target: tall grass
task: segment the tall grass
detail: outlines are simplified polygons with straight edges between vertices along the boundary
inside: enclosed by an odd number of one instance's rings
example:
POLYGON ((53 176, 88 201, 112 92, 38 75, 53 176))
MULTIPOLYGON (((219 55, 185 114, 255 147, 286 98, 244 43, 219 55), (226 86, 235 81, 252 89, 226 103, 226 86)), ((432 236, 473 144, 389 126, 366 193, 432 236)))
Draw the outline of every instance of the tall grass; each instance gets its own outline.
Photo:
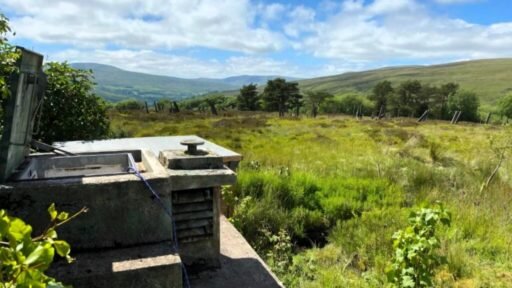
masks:
POLYGON ((453 215, 452 227, 441 230, 442 252, 449 262, 438 271, 437 284, 443 287, 512 287, 512 217, 510 211, 512 200, 512 150, 508 155, 489 187, 480 189, 499 162, 493 145, 512 136, 512 130, 506 127, 467 124, 455 125, 440 121, 425 122, 420 125, 407 119, 373 121, 339 117, 297 118, 279 119, 269 114, 251 114, 246 113, 212 117, 206 115, 174 116, 159 114, 113 114, 113 127, 133 136, 196 134, 241 153, 245 156, 238 172, 238 183, 228 191, 226 200, 233 210, 231 220, 264 258, 272 254, 270 263, 277 263, 272 259, 291 259, 285 266, 281 260, 275 270, 289 287, 382 287, 387 285, 385 271, 392 254, 392 233, 404 227, 409 212, 418 207, 441 200, 453 215), (276 245, 275 241, 290 241, 292 255, 276 255, 272 247, 276 245), (280 237, 269 239, 269 235, 286 235, 291 237, 280 237))

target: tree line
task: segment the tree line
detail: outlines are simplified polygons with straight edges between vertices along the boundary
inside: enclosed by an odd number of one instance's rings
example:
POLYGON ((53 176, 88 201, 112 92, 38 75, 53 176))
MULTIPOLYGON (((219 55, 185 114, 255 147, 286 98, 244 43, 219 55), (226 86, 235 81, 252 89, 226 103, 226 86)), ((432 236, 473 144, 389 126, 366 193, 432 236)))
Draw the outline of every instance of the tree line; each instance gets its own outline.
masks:
MULTIPOLYGON (((455 114, 459 112, 459 120, 476 122, 480 120, 479 109, 480 105, 478 97, 474 92, 462 90, 457 83, 450 82, 438 85, 426 84, 416 80, 410 80, 394 85, 389 81, 385 80, 376 84, 367 95, 357 92, 350 92, 336 96, 324 91, 301 91, 297 82, 289 82, 282 78, 269 80, 262 90, 255 84, 244 85, 235 97, 216 94, 195 97, 183 100, 178 103, 167 99, 156 100, 151 103, 131 99, 119 102, 112 107, 118 110, 135 110, 179 112, 181 110, 207 112, 217 116, 218 111, 232 110, 247 111, 260 111, 277 112, 281 118, 286 115, 297 116, 301 113, 307 113, 313 117, 321 113, 326 114, 347 114, 356 116, 389 117, 428 117, 433 119, 450 120, 455 114)), ((512 92, 499 100, 497 112, 503 116, 512 118, 512 92)))
POLYGON ((391 82, 386 80, 378 83, 374 86, 369 97, 375 104, 374 114, 378 116, 389 115, 395 117, 421 117, 427 110, 430 117, 437 119, 450 120, 455 111, 462 111, 460 120, 467 121, 479 121, 478 109, 480 104, 477 96, 474 92, 461 90, 458 84, 451 82, 437 86, 423 83, 417 80, 410 80, 403 82, 394 87, 391 82))

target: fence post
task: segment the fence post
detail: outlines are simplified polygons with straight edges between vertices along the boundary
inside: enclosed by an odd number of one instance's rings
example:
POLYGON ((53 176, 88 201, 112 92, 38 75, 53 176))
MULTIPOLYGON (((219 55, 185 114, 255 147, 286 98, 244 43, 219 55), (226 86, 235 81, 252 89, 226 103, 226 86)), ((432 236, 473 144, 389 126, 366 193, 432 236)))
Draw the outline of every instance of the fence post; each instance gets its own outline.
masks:
POLYGON ((488 124, 490 120, 492 113, 493 112, 489 112, 489 113, 486 119, 485 124, 488 124))
POLYGON ((429 111, 428 109, 418 118, 417 122, 421 122, 425 121, 428 115, 429 111))

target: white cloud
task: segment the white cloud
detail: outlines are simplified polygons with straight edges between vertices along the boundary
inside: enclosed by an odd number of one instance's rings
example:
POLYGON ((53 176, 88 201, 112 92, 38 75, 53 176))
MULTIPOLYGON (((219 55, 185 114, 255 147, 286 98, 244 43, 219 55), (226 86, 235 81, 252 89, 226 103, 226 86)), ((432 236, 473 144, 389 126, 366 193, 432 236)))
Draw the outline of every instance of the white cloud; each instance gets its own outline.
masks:
POLYGON ((418 6, 415 1, 411 0, 375 0, 372 4, 367 7, 368 12, 375 14, 388 14, 398 12, 408 11, 415 10, 418 6))
POLYGON ((273 3, 267 4, 259 0, 79 0, 0 0, 1 10, 11 12, 11 25, 18 39, 29 39, 34 43, 49 43, 66 44, 70 49, 51 55, 54 59, 105 63, 131 70, 186 77, 220 77, 242 74, 277 74, 303 77, 371 68, 398 63, 436 63, 453 60, 512 56, 512 22, 479 25, 462 20, 432 15, 429 8, 434 2, 445 4, 468 2, 473 0, 326 0, 318 1, 315 8, 302 5, 273 3), (175 50, 202 47, 217 49, 230 56, 226 60, 203 60, 182 55, 175 50), (272 53, 277 51, 282 55, 296 52, 304 57, 291 56, 295 64, 277 59, 272 53))
POLYGON ((155 52, 148 50, 129 50, 125 49, 117 50, 106 50, 102 49, 88 50, 69 49, 53 55, 49 60, 54 61, 85 62, 92 62, 112 65, 126 70, 161 75, 170 75, 178 77, 189 78, 207 77, 210 78, 221 78, 230 76, 247 74, 256 75, 268 75, 303 76, 302 72, 299 68, 284 61, 277 61, 269 58, 250 56, 241 56, 231 57, 222 62, 215 59, 207 60, 201 60, 185 56, 180 56, 155 52))
MULTIPOLYGON (((156 48, 172 49, 197 46, 249 53, 275 51, 283 46, 284 39, 277 33, 254 25, 255 14, 252 4, 247 0, 157 0, 153 1, 133 0, 112 1, 104 0, 79 1, 65 0, 50 0, 46 1, 32 0, 0 0, 0 5, 20 16, 11 17, 11 25, 19 37, 46 43, 59 43, 100 48, 109 45, 116 45, 127 48, 149 49, 156 48)), ((279 12, 280 6, 272 5, 267 9, 269 17, 279 12)))
POLYGON ((293 37, 298 37, 302 32, 306 32, 310 31, 314 29, 315 21, 314 23, 316 12, 312 9, 301 5, 292 9, 288 14, 290 20, 284 27, 284 31, 286 35, 293 37))
POLYGON ((433 0, 436 2, 442 4, 457 4, 466 3, 479 2, 482 0, 433 0))
POLYGON ((263 4, 259 4, 259 8, 261 12, 262 18, 267 21, 272 21, 280 19, 280 18, 283 14, 285 12, 286 8, 285 6, 279 3, 272 3, 268 5, 263 4))
POLYGON ((341 59, 348 62, 372 62, 387 61, 391 63, 397 60, 435 61, 437 59, 486 58, 508 56, 512 56, 510 48, 512 44, 512 22, 489 25, 477 25, 462 20, 434 16, 429 13, 427 8, 412 0, 377 0, 366 5, 361 1, 348 0, 344 2, 343 10, 324 21, 315 23, 313 34, 305 38, 298 44, 294 44, 296 49, 308 51, 318 57, 333 59, 341 59))

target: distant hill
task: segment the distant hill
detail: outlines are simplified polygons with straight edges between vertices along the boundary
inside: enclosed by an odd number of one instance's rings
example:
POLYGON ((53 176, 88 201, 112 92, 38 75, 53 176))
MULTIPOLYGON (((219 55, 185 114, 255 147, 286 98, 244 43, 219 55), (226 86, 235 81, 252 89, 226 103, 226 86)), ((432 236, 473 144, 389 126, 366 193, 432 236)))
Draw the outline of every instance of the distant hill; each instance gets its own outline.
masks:
POLYGON ((478 60, 452 63, 439 65, 425 66, 394 67, 360 72, 353 72, 332 76, 316 78, 299 81, 301 90, 324 90, 334 94, 353 91, 369 92, 378 81, 388 80, 396 84, 411 79, 417 79, 425 83, 436 84, 440 84, 448 82, 454 82, 459 83, 462 89, 470 90, 476 92, 484 105, 492 105, 502 96, 507 92, 512 90, 512 59, 491 59, 487 60, 478 60))
MULTIPOLYGON (((283 76, 258 76, 246 75, 242 75, 240 76, 235 76, 222 79, 223 82, 232 85, 240 87, 251 83, 261 85, 266 84, 268 80, 270 80, 281 77, 283 76)), ((288 81, 294 81, 299 80, 299 78, 287 77, 282 77, 284 78, 288 81)))
MULTIPOLYGON (((72 63, 71 66, 81 69, 92 69, 97 84, 96 89, 96 93, 100 96, 109 101, 115 102, 130 98, 150 101, 162 98, 170 98, 178 100, 194 96, 218 91, 237 90, 242 86, 250 83, 261 84, 266 83, 267 79, 272 79, 279 76, 255 76, 247 75, 230 77, 222 79, 198 78, 200 79, 187 79, 174 77, 154 75, 123 70, 113 66, 95 63, 72 63)), ((289 80, 295 78, 284 77, 289 80)))

